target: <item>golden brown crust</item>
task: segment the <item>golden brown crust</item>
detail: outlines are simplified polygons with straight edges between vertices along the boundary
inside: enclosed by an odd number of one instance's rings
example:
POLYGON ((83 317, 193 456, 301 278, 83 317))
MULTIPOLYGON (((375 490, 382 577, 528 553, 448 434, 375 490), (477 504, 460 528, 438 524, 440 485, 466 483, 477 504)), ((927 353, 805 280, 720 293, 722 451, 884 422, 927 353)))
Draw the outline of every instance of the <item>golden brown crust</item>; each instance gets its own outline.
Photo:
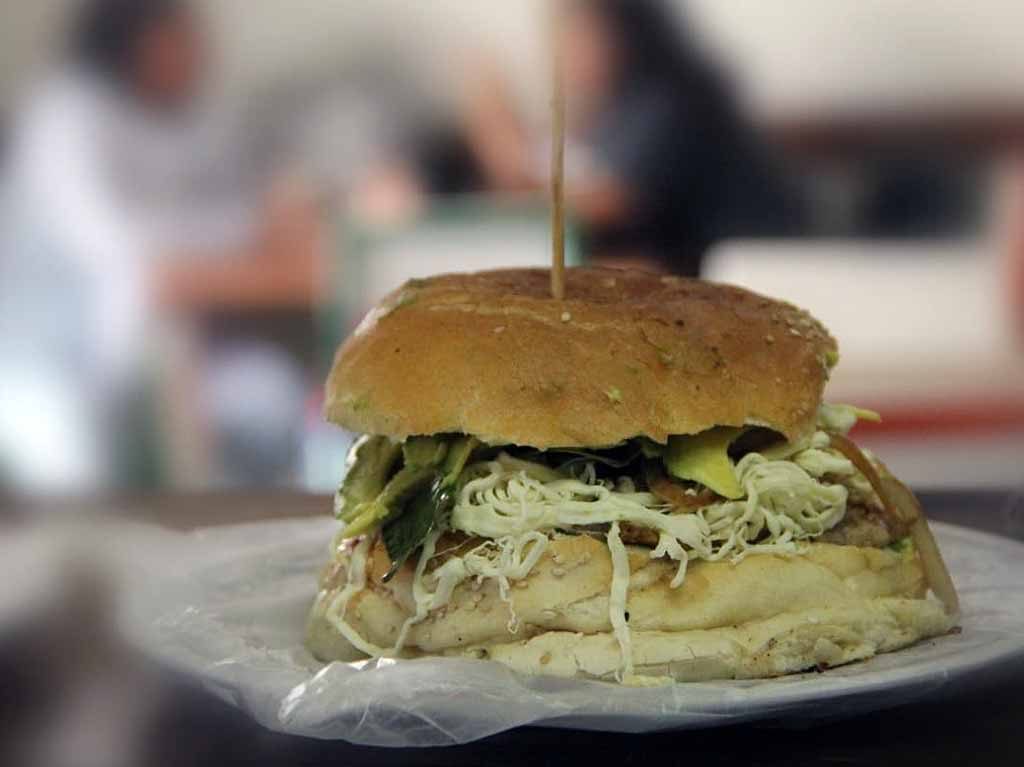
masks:
POLYGON ((494 444, 519 444, 537 447, 604 446, 642 435, 663 443, 669 435, 698 433, 714 426, 765 425, 795 440, 812 432, 836 344, 823 327, 805 312, 735 287, 639 272, 588 268, 568 270, 566 301, 551 299, 547 270, 514 270, 447 276, 409 283, 377 308, 340 350, 327 383, 326 417, 350 430, 402 439, 421 434, 466 433, 494 444))

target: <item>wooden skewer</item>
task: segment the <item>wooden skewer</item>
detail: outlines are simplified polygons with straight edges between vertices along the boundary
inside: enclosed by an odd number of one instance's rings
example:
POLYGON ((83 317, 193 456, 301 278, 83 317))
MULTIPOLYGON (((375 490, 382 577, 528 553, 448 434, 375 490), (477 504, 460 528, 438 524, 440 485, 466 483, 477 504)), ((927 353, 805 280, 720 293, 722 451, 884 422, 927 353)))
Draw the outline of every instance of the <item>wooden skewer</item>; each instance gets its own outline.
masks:
POLYGON ((552 0, 553 90, 551 104, 552 116, 551 194, 552 216, 552 254, 551 291, 554 298, 560 301, 565 299, 565 118, 566 114, 563 59, 561 40, 563 17, 560 0, 552 0))

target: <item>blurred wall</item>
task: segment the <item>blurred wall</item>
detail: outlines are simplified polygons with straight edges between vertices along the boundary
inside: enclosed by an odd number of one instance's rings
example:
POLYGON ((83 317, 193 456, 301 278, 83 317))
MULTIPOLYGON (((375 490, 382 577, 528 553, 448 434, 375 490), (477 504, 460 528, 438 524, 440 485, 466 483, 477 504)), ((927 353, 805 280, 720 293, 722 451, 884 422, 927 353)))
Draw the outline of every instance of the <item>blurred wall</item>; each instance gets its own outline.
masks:
POLYGON ((1003 105, 1008 100, 1024 105, 1024 69, 1021 65, 1020 48, 1024 26, 1024 4, 1016 0, 787 0, 783 3, 769 3, 753 0, 685 0, 682 5, 691 5, 716 46, 722 48, 752 85, 754 101, 760 110, 788 113, 854 110, 867 106, 953 106, 959 102, 1003 105))
POLYGON ((439 68, 456 61, 445 53, 469 44, 502 52, 520 76, 528 78, 534 57, 519 54, 532 51, 536 30, 535 21, 539 0, 518 0, 514 3, 485 3, 472 0, 432 0, 428 3, 411 0, 334 0, 328 3, 321 0, 273 0, 256 4, 248 0, 207 0, 212 16, 226 35, 231 85, 241 88, 290 73, 339 68, 378 49, 400 50, 420 61, 430 73, 440 74, 439 68))
POLYGON ((9 109, 19 89, 31 73, 45 62, 53 41, 59 34, 64 12, 69 4, 66 0, 34 0, 30 2, 20 2, 9 0, 4 3, 0 25, 0 111, 9 109))
MULTIPOLYGON (((482 49, 496 49, 502 59, 506 59, 520 81, 533 80, 535 56, 523 56, 535 43, 538 0, 518 0, 514 3, 482 3, 471 0, 432 0, 428 3, 401 0, 197 0, 211 20, 223 67, 221 89, 228 98, 239 97, 279 81, 320 77, 343 70, 368 57, 374 51, 402 51, 425 67, 424 75, 439 75, 455 58, 445 55, 466 43, 482 49)), ((23 85, 48 62, 75 0, 37 0, 22 2, 6 1, 0 26, 0 107, 7 110, 23 85)))
MULTIPOLYGON (((687 9, 712 47, 720 50, 749 84, 751 99, 765 113, 817 112, 856 109, 865 105, 948 104, 952 101, 1005 104, 1009 100, 1024 105, 1024 66, 1020 65, 1019 49, 1024 20, 1024 4, 1016 0, 792 0, 780 4, 755 0, 675 0, 687 9)), ((449 54, 466 44, 490 50, 507 64, 534 105, 542 105, 544 84, 540 9, 542 0, 487 2, 476 0, 202 0, 224 42, 225 92, 238 97, 270 81, 319 76, 342 69, 374 48, 399 48, 424 66, 429 81, 458 60, 449 54)), ((46 58, 58 20, 72 3, 68 0, 7 1, 0 26, 0 104, 6 107, 25 75, 46 58)))
MULTIPOLYGON (((1024 20, 1024 4, 1016 0, 793 0, 771 4, 757 0, 674 0, 683 9, 688 9, 698 31, 748 83, 753 105, 764 114, 844 111, 879 105, 948 105, 952 101, 1005 104, 1008 99, 1024 105, 1024 72, 1019 53, 1024 20)), ((397 44, 428 67, 461 63, 444 53, 470 46, 489 50, 508 66, 536 109, 544 105, 543 0, 492 3, 475 0, 373 0, 304 0, 252 3, 245 0, 210 0, 219 19, 235 30, 232 54, 238 85, 303 69, 336 66, 356 49, 397 44)))

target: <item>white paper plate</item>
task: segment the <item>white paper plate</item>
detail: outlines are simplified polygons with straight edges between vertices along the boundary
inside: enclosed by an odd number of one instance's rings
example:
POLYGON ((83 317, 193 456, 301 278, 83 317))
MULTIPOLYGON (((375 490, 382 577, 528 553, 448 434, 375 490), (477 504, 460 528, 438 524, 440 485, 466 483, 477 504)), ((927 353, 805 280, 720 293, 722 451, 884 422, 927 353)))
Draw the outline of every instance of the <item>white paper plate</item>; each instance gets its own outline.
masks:
POLYGON ((834 670, 773 680, 682 684, 654 689, 630 689, 602 683, 519 676, 491 662, 440 659, 364 664, 318 664, 301 646, 304 616, 315 594, 315 572, 324 564, 335 523, 330 519, 253 525, 200 532, 191 537, 171 536, 160 556, 147 549, 148 578, 126 601, 126 626, 153 655, 201 679, 210 690, 248 712, 267 727, 287 733, 380 746, 426 746, 464 743, 524 725, 630 732, 712 727, 757 719, 802 724, 897 705, 925 697, 951 685, 1024 660, 1024 545, 940 523, 934 527, 963 601, 963 633, 929 641, 903 651, 834 670))

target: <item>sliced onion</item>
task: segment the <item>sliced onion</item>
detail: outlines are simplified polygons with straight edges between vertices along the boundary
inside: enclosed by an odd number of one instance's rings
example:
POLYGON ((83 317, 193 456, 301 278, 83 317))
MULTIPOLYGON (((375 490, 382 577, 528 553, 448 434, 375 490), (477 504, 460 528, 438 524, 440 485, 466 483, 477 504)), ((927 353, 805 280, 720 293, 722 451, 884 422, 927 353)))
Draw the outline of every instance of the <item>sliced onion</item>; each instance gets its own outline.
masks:
POLYGON ((958 615, 960 610, 959 598, 955 586, 942 557, 937 543, 925 518, 921 517, 911 528, 912 539, 921 559, 927 580, 932 590, 943 604, 948 615, 953 616, 958 615))
POLYGON ((684 486, 670 478, 656 468, 649 466, 646 472, 646 478, 650 492, 673 506, 676 510, 686 512, 695 512, 716 502, 719 497, 713 491, 706 489, 696 494, 690 494, 684 486))
POLYGON ((905 491, 913 500, 913 506, 907 503, 896 503, 888 492, 890 483, 885 483, 874 465, 863 453, 858 446, 845 436, 837 434, 829 434, 832 447, 853 463, 856 468, 868 481, 882 502, 885 514, 889 517, 889 522, 896 527, 907 527, 917 520, 921 515, 920 507, 910 491, 905 491))
POLYGON ((955 586, 918 500, 911 490, 883 468, 884 475, 880 473, 855 444, 845 436, 830 433, 832 447, 849 459, 869 482, 881 501, 892 526, 905 527, 909 525, 910 534, 921 561, 926 580, 931 589, 943 604, 948 615, 955 616, 960 611, 959 600, 955 586))

